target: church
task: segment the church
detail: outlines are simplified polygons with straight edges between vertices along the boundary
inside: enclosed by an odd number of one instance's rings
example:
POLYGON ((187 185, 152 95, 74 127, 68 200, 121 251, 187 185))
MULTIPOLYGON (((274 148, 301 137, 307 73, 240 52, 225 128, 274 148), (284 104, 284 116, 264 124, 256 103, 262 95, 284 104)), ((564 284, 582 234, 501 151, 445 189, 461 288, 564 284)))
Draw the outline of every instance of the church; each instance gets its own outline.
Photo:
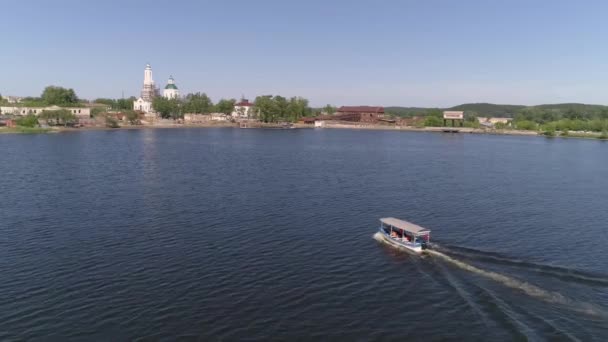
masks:
MULTIPOLYGON (((155 97, 160 96, 159 88, 157 88, 153 79, 151 64, 147 64, 144 71, 144 80, 142 89, 139 98, 133 102, 133 109, 141 111, 147 114, 153 114, 154 110, 152 106, 152 102, 155 97)), ((163 91, 163 97, 170 99, 179 98, 179 91, 171 75, 163 91)))

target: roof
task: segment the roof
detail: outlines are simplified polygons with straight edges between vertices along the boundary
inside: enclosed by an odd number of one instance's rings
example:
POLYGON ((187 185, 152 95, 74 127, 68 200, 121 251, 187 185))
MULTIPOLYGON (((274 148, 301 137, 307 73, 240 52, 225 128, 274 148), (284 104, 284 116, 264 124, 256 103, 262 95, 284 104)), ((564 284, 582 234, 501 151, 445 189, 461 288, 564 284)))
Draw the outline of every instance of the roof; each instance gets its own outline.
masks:
POLYGON ((175 84, 167 84, 164 89, 176 89, 176 90, 178 89, 175 84))
POLYGON ((235 104, 235 106, 253 106, 254 104, 249 102, 248 100, 242 100, 242 101, 235 104))
POLYGON ((337 112, 346 112, 365 113, 384 113, 384 107, 378 106, 343 106, 339 108, 338 107, 337 112))
POLYGON ((396 228, 410 232, 414 234, 425 233, 430 233, 430 230, 417 225, 410 222, 391 217, 389 218, 381 218, 380 221, 385 224, 392 226, 396 228))

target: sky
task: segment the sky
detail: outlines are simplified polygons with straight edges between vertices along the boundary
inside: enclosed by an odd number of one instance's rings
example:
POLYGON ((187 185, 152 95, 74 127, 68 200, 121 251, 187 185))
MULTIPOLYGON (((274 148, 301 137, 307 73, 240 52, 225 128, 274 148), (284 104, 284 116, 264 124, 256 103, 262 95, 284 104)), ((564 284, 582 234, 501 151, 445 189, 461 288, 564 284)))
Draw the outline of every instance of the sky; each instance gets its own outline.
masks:
POLYGON ((258 95, 302 96, 310 100, 311 105, 363 105, 444 107, 473 102, 529 105, 570 102, 608 104, 608 1, 478 0, 369 0, 241 0, 192 1, 82 0, 0 0, 2 43, 0 47, 0 95, 39 96, 47 84, 73 88, 80 98, 137 96, 141 90, 145 64, 151 63, 156 83, 162 88, 171 74, 182 93, 205 92, 214 99, 246 97, 253 100, 258 95))

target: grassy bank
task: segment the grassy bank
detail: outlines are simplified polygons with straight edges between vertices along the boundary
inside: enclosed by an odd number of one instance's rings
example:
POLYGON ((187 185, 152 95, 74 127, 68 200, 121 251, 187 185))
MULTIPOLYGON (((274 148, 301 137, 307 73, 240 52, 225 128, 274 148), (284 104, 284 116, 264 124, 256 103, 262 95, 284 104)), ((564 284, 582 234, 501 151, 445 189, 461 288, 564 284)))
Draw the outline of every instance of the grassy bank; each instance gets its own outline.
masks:
POLYGON ((3 133, 27 134, 31 134, 48 133, 54 130, 46 128, 30 127, 11 127, 9 128, 0 128, 0 134, 3 133))

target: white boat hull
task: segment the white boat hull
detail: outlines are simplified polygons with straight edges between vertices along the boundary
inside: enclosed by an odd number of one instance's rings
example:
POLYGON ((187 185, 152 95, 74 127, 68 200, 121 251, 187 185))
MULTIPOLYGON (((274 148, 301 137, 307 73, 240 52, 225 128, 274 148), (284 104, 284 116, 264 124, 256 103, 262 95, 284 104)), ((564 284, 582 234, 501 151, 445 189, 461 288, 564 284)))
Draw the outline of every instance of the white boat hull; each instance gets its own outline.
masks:
POLYGON ((422 253, 423 249, 421 243, 414 243, 406 241, 396 238, 392 238, 381 229, 377 233, 382 240, 382 241, 392 246, 397 248, 402 249, 418 254, 422 253))

